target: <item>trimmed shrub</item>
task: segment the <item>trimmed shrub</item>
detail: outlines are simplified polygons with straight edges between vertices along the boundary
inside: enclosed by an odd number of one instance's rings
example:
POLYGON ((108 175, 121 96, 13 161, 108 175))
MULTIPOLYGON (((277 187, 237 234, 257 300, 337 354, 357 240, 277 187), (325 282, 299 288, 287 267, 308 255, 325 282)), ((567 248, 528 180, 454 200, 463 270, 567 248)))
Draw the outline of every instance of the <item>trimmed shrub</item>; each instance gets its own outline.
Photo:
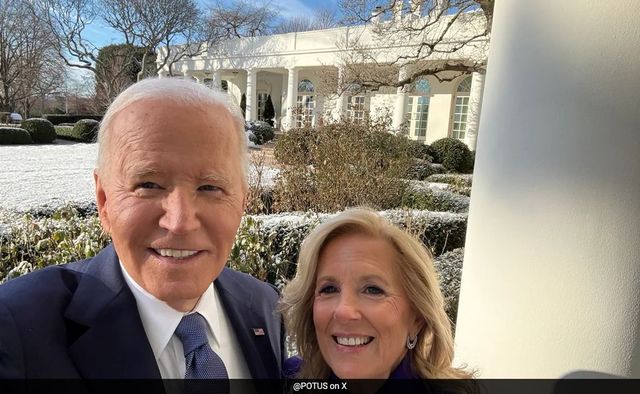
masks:
POLYGON ((409 147, 411 156, 417 159, 424 160, 430 162, 432 161, 433 157, 432 151, 430 146, 422 142, 413 140, 409 140, 409 147))
POLYGON ((9 123, 9 119, 10 112, 0 112, 0 123, 9 123))
POLYGON ((446 190, 431 189, 427 187, 416 185, 420 182, 412 182, 410 189, 403 197, 402 206, 408 208, 440 212, 447 212, 464 213, 468 212, 470 200, 469 197, 446 190))
POLYGON ((245 122, 245 131, 250 131, 252 134, 249 135, 249 139, 254 143, 258 145, 262 145, 267 142, 272 140, 274 137, 274 130, 272 126, 268 123, 263 121, 257 121, 253 122, 245 122))
POLYGON ((94 214, 89 216, 85 216, 75 208, 70 206, 58 209, 43 217, 38 217, 28 213, 18 217, 10 226, 6 232, 0 233, 0 283, 12 278, 39 268, 51 265, 61 264, 94 256, 99 251, 109 242, 109 237, 102 231, 98 217, 94 214))
POLYGON ((445 300, 445 310, 454 327, 457 317, 462 270, 464 253, 464 248, 459 248, 438 256, 434 261, 434 267, 438 275, 440 287, 445 300))
POLYGON ((82 119, 77 121, 72 130, 73 136, 84 142, 95 142, 99 126, 99 122, 95 120, 91 119, 82 119))
POLYGON ((32 144, 33 140, 31 136, 28 131, 21 128, 13 127, 0 127, 0 145, 21 144, 32 144))
POLYGON ((445 183, 450 185, 449 190, 462 195, 470 196, 471 192, 472 182, 472 174, 435 174, 428 177, 426 181, 440 183, 445 183))
POLYGON ((59 125, 62 123, 75 123, 82 119, 92 119, 97 121, 101 121, 103 116, 102 115, 82 114, 45 114, 41 117, 48 120, 54 125, 59 125))
POLYGON ((56 125, 54 128, 58 138, 63 139, 75 141, 81 141, 73 135, 73 126, 67 126, 56 125))
POLYGON ((39 118, 32 118, 24 120, 21 124, 21 128, 27 130, 31 137, 34 143, 44 143, 42 144, 52 143, 57 137, 53 124, 49 121, 45 119, 39 118))
POLYGON ((431 147, 434 158, 434 162, 443 164, 448 171, 466 173, 471 171, 473 167, 473 158, 471 153, 467 146, 460 140, 453 138, 443 138, 432 143, 431 147))
POLYGON ((409 170, 407 177, 408 179, 419 180, 424 180, 430 176, 434 174, 439 174, 447 172, 442 164, 430 163, 429 161, 422 159, 414 159, 414 163, 409 170))

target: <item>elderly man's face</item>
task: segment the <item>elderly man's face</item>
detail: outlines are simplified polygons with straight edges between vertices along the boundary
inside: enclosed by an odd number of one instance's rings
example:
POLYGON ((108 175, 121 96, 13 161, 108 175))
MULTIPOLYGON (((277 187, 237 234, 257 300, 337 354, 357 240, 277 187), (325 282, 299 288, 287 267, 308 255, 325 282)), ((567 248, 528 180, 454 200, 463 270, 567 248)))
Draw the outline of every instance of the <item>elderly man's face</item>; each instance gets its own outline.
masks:
POLYGON ((120 260, 133 279, 147 291, 176 309, 184 311, 190 310, 210 283, 219 275, 227 260, 243 211, 245 193, 237 133, 233 128, 232 116, 222 106, 205 108, 177 104, 160 100, 138 101, 117 114, 110 130, 105 168, 95 176, 98 210, 103 227, 111 236, 120 260))

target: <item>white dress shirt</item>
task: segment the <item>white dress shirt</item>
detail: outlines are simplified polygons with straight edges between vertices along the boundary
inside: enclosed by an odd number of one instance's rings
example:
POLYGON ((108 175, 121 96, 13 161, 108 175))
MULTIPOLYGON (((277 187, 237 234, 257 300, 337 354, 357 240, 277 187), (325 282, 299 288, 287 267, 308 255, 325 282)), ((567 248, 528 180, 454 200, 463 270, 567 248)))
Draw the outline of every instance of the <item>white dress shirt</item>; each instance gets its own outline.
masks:
POLYGON ((243 378, 248 380, 251 376, 238 341, 214 286, 210 284, 201 297, 192 312, 184 313, 174 309, 148 292, 132 279, 120 261, 120 266, 126 282, 135 297, 141 320, 163 379, 184 379, 186 368, 182 342, 175 334, 175 330, 184 315, 195 312, 200 313, 207 322, 207 336, 210 347, 222 358, 230 378, 235 379, 243 378))

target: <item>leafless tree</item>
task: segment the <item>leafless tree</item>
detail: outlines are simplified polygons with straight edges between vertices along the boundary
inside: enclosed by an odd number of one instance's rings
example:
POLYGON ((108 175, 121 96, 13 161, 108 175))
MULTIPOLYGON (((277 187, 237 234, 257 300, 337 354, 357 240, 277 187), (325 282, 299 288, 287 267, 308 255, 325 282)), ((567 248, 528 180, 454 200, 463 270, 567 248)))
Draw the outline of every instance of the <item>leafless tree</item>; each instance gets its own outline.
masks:
POLYGON ((278 12, 271 6, 270 2, 259 4, 245 0, 235 0, 230 3, 221 0, 217 0, 215 4, 211 7, 208 19, 208 27, 212 33, 214 38, 218 40, 225 39, 248 37, 253 37, 270 34, 273 32, 278 15, 278 12))
POLYGON ((390 0, 381 5, 379 0, 341 0, 341 6, 346 24, 368 26, 367 34, 356 34, 347 42, 341 43, 345 50, 343 88, 356 86, 365 89, 387 86, 397 87, 416 83, 421 77, 430 75, 441 81, 452 80, 463 74, 478 72, 484 73, 486 69, 486 58, 492 21, 494 0, 390 0), (404 76, 398 77, 399 67, 403 67, 404 76), (377 51, 370 42, 376 42, 375 47, 385 48, 377 51))
POLYGON ((54 36, 58 53, 68 66, 89 70, 95 75, 96 82, 109 99, 115 97, 121 88, 118 84, 122 76, 128 72, 133 64, 137 64, 140 70, 138 80, 148 75, 155 75, 160 68, 177 61, 186 56, 195 56, 205 51, 209 40, 201 12, 195 0, 39 0, 33 3, 33 11, 46 25, 54 36), (111 64, 100 68, 99 49, 95 43, 88 39, 88 28, 96 24, 105 25, 113 29, 120 37, 123 43, 146 49, 145 54, 140 62, 132 53, 120 59, 120 69, 114 70, 111 64), (168 56, 163 56, 163 62, 158 64, 146 54, 156 54, 160 47, 168 48, 168 56), (108 71, 111 75, 101 75, 108 71))
POLYGON ((283 20, 274 30, 274 32, 280 34, 284 33, 297 32, 326 29, 333 28, 339 26, 338 19, 336 13, 333 9, 326 7, 315 10, 313 16, 296 16, 283 20))
POLYGON ((47 94, 58 88, 64 81, 64 69, 56 57, 51 36, 37 18, 32 15, 29 3, 25 0, 2 0, 0 6, 0 108, 7 110, 15 110, 19 108, 27 115, 35 98, 43 94, 47 94))

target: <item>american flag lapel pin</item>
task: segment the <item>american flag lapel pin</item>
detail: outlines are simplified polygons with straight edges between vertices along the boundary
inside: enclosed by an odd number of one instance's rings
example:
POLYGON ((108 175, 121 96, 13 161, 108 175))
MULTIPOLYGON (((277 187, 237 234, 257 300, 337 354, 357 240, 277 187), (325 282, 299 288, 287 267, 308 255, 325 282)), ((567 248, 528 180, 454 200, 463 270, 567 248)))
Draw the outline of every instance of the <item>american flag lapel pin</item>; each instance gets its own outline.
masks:
POLYGON ((264 336, 265 334, 264 329, 262 328, 253 328, 254 335, 257 336, 264 336))

